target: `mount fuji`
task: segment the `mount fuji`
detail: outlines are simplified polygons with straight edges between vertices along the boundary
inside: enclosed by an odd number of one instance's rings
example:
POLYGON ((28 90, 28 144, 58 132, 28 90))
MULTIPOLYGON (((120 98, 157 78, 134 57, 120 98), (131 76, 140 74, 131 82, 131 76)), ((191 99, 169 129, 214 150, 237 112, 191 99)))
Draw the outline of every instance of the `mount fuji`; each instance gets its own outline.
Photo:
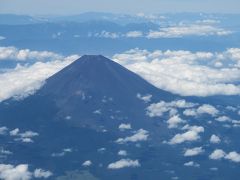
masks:
MULTIPOLYGON (((28 164, 30 170, 40 167, 52 172, 48 179, 82 179, 86 180, 97 179, 115 180, 166 179, 209 179, 215 180, 236 179, 240 176, 239 170, 240 154, 240 144, 237 140, 240 134, 239 127, 240 123, 239 114, 239 97, 223 97, 219 96, 202 98, 190 97, 184 97, 156 88, 136 74, 130 71, 113 61, 101 55, 84 55, 45 81, 44 85, 32 95, 19 100, 13 99, 6 100, 0 104, 0 142, 3 148, 0 154, 1 164, 10 164, 14 166, 21 164, 28 164)), ((31 178, 40 178, 32 175, 31 178)))

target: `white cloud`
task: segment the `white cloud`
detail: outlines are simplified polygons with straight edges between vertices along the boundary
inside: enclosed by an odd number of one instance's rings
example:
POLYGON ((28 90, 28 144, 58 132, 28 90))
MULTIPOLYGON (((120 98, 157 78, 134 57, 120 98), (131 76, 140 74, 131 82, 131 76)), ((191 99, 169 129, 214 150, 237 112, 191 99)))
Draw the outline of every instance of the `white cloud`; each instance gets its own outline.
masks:
POLYGON ((221 122, 231 121, 231 119, 229 117, 225 116, 221 116, 217 118, 214 120, 221 122))
POLYGON ((221 141, 221 140, 217 135, 213 134, 210 138, 210 142, 214 144, 220 143, 221 141))
POLYGON ((215 150, 210 154, 209 158, 215 160, 221 159, 225 157, 226 153, 222 150, 221 149, 217 149, 215 150))
POLYGON ((189 166, 194 167, 200 167, 200 165, 198 163, 191 161, 184 163, 184 167, 185 166, 191 167, 189 166))
POLYGON ((190 149, 186 149, 184 155, 185 156, 195 156, 200 154, 204 152, 204 149, 201 147, 197 147, 190 149))
POLYGON ((197 116, 198 115, 195 109, 187 109, 183 111, 183 114, 186 116, 197 116))
POLYGON ((119 169, 129 167, 139 167, 140 165, 139 161, 137 160, 126 159, 122 159, 120 160, 115 162, 108 165, 108 169, 119 169))
POLYGON ((222 52, 199 52, 181 51, 183 50, 175 51, 168 50, 166 51, 157 50, 151 52, 146 50, 134 49, 118 54, 113 55, 113 59, 130 70, 136 73, 157 87, 171 92, 185 96, 199 96, 222 95, 235 95, 240 94, 240 85, 238 84, 240 75, 240 49, 236 48, 232 48, 222 52), (224 65, 220 67, 215 67, 215 62, 220 62, 224 65))
POLYGON ((17 136, 20 131, 19 128, 17 128, 9 132, 10 134, 10 136, 17 136))
POLYGON ((214 106, 207 104, 205 104, 203 105, 199 107, 198 106, 197 113, 200 114, 208 114, 214 116, 216 116, 219 112, 214 106))
POLYGON ((31 179, 32 175, 32 174, 28 169, 28 165, 26 164, 22 164, 15 166, 7 164, 0 164, 0 179, 9 180, 27 180, 31 179))
POLYGON ((17 128, 9 132, 10 136, 16 136, 18 137, 14 139, 17 141, 21 141, 25 143, 31 143, 34 141, 30 138, 32 138, 39 135, 37 132, 30 131, 26 131, 22 133, 19 132, 21 131, 17 128))
POLYGON ((240 163, 240 154, 235 151, 229 152, 228 154, 222 150, 220 149, 216 149, 215 151, 210 154, 209 158, 215 160, 216 160, 224 158, 231 161, 238 163, 240 163))
POLYGON ((180 123, 184 123, 185 121, 180 118, 179 115, 175 115, 171 117, 170 116, 170 120, 169 118, 167 122, 168 124, 168 128, 177 128, 180 123))
POLYGON ((147 131, 143 129, 140 129, 136 131, 134 135, 133 133, 133 135, 128 137, 122 138, 117 139, 116 142, 121 144, 123 143, 132 142, 145 141, 147 140, 149 135, 148 131, 147 131))
POLYGON ((125 124, 123 123, 119 125, 119 129, 122 131, 131 129, 131 124, 127 123, 129 124, 125 124))
POLYGON ((124 150, 120 150, 118 153, 118 155, 123 156, 127 156, 127 151, 124 150))
POLYGON ((67 153, 71 153, 72 151, 72 149, 70 148, 66 148, 61 151, 62 152, 56 153, 52 153, 51 156, 54 157, 61 157, 67 154, 67 153))
POLYGON ((44 170, 39 168, 40 169, 35 169, 33 173, 33 176, 36 178, 47 178, 53 175, 52 172, 44 170))
POLYGON ((175 101, 168 102, 162 101, 158 102, 160 103, 156 103, 150 104, 147 108, 147 115, 151 117, 158 117, 163 115, 163 113, 168 112, 170 112, 172 116, 176 114, 174 113, 171 113, 171 110, 173 112, 175 108, 185 108, 194 107, 196 104, 189 102, 184 101, 186 100, 177 100, 175 101))
POLYGON ((86 160, 88 161, 83 162, 82 166, 83 166, 87 167, 92 165, 92 162, 90 160, 86 160))
POLYGON ((179 24, 181 25, 167 27, 161 28, 157 31, 152 31, 152 30, 148 33, 147 38, 151 39, 160 38, 177 38, 187 36, 211 36, 209 35, 223 36, 231 34, 232 32, 228 30, 226 30, 222 28, 216 27, 215 25, 207 23, 198 23, 194 24, 189 24, 191 25, 183 24, 179 24))
POLYGON ((184 133, 180 134, 176 134, 169 142, 169 144, 178 144, 182 143, 186 141, 195 141, 200 139, 199 133, 204 132, 204 128, 201 126, 189 126, 187 125, 183 127, 183 129, 187 129, 189 130, 184 133))
POLYGON ((102 31, 99 33, 90 33, 89 32, 88 37, 92 37, 107 38, 116 39, 121 37, 122 36, 121 33, 112 32, 104 31, 106 30, 102 31))
POLYGON ((3 135, 7 133, 8 128, 4 126, 2 127, 0 127, 0 135, 3 135))
POLYGON ((13 60, 20 61, 31 60, 40 61, 44 60, 44 61, 48 60, 61 59, 64 57, 60 55, 49 51, 32 51, 29 49, 18 49, 15 47, 11 46, 9 47, 0 47, 0 60, 13 60))
POLYGON ((240 154, 234 151, 229 153, 225 156, 225 160, 226 159, 230 160, 234 162, 240 163, 240 154))
POLYGON ((13 97, 17 99, 20 98, 20 99, 32 94, 41 87, 44 83, 45 79, 46 79, 60 70, 78 58, 78 56, 73 55, 75 56, 71 56, 67 57, 62 60, 57 60, 46 62, 36 62, 36 63, 32 65, 20 66, 20 65, 15 68, 4 73, 0 74, 0 102, 9 98, 13 97))
POLYGON ((144 34, 140 31, 131 31, 126 33, 126 37, 131 38, 136 38, 144 36, 142 35, 144 34))
POLYGON ((142 100, 146 103, 150 102, 152 97, 153 96, 149 94, 145 95, 141 95, 139 92, 137 95, 137 99, 138 98, 142 100))

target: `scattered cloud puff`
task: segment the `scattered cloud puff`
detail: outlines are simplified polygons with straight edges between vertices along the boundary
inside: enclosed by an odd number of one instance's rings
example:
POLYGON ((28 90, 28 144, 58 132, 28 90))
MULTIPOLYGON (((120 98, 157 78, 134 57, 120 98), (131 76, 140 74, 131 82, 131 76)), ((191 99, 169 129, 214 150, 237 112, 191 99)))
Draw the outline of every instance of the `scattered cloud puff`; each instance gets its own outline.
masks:
POLYGON ((20 141, 26 143, 31 143, 33 142, 32 138, 39 135, 37 132, 30 131, 26 131, 22 133, 18 133, 21 131, 17 128, 9 132, 10 136, 16 136, 18 137, 14 139, 17 141, 20 141))
POLYGON ((231 121, 231 119, 229 117, 225 116, 221 116, 217 118, 214 120, 221 122, 231 121))
POLYGON ((0 47, 0 60, 9 60, 24 61, 29 60, 42 61, 58 59, 62 59, 64 57, 60 55, 49 51, 32 51, 29 49, 17 49, 16 47, 10 46, 8 47, 0 47))
POLYGON ((197 113, 200 114, 208 114, 214 116, 216 116, 219 112, 214 106, 207 104, 205 104, 203 105, 199 107, 198 106, 197 113))
POLYGON ((121 144, 129 142, 133 142, 146 141, 148 139, 149 133, 149 132, 143 129, 140 129, 136 131, 135 134, 134 134, 131 136, 123 138, 120 138, 115 141, 120 144, 121 144))
POLYGON ((141 95, 139 92, 137 95, 137 99, 138 98, 142 100, 146 103, 150 102, 152 97, 152 95, 150 94, 145 95, 141 95))
POLYGON ((55 60, 47 62, 37 62, 32 65, 28 65, 24 66, 19 65, 15 68, 8 71, 0 74, 0 102, 7 99, 12 97, 18 99, 20 99, 32 94, 37 90, 42 87, 42 86, 47 78, 59 71, 63 68, 68 65, 75 60, 78 59, 78 55, 74 55, 62 59, 60 60, 55 60))
POLYGON ((220 112, 213 106, 208 104, 204 104, 200 106, 196 109, 187 109, 183 111, 183 114, 186 116, 198 116, 203 114, 207 114, 213 116, 213 117, 217 115, 220 112))
POLYGON ((33 178, 47 178, 51 176, 52 176, 52 172, 43 170, 44 169, 35 169, 35 171, 33 173, 29 171, 28 166, 27 164, 20 164, 16 166, 15 166, 8 164, 0 164, 0 179, 7 180, 29 180, 33 178))
POLYGON ((219 36, 225 36, 233 33, 232 31, 226 30, 222 28, 216 27, 216 26, 212 24, 201 23, 198 23, 194 24, 179 24, 181 25, 167 27, 161 28, 157 31, 152 31, 152 30, 147 34, 147 38, 151 39, 160 38, 178 38, 186 36, 208 36, 212 35, 219 36))
POLYGON ((25 164, 21 164, 16 166, 4 164, 0 164, 0 178, 6 180, 27 180, 31 179, 32 175, 30 171, 29 173, 28 167, 29 166, 25 164))
POLYGON ((197 147, 190 149, 186 149, 184 155, 185 156, 195 156, 203 153, 204 151, 205 150, 201 147, 197 147))
POLYGON ((123 123, 119 125, 119 129, 122 131, 129 130, 131 129, 131 124, 130 123, 126 124, 123 123))
POLYGON ((111 32, 109 32, 104 30, 99 33, 90 33, 92 32, 88 33, 88 37, 92 37, 105 38, 116 39, 122 37, 122 34, 121 33, 111 32))
POLYGON ((44 170, 39 168, 40 169, 35 169, 33 174, 35 178, 48 178, 53 175, 52 172, 44 170))
POLYGON ((108 165, 108 169, 119 169, 129 167, 139 167, 140 165, 139 161, 137 160, 126 159, 122 159, 120 160, 115 162, 108 165))
POLYGON ((240 154, 234 151, 229 153, 225 156, 225 160, 226 159, 230 160, 234 162, 240 163, 240 154))
POLYGON ((184 166, 193 167, 200 167, 200 165, 198 163, 191 161, 184 163, 184 166))
POLYGON ((168 124, 168 128, 177 128, 179 124, 186 122, 180 118, 179 115, 175 115, 171 117, 170 116, 170 120, 169 118, 167 122, 168 124))
POLYGON ((5 135, 7 133, 8 129, 7 127, 3 126, 4 127, 0 127, 0 135, 5 135))
POLYGON ((186 141, 195 141, 200 139, 199 133, 204 132, 204 128, 201 126, 193 126, 185 125, 183 128, 183 130, 187 130, 185 129, 189 130, 181 134, 176 134, 169 142, 169 144, 178 144, 182 143, 186 141))
POLYGON ((82 166, 88 167, 92 165, 92 162, 89 160, 85 160, 87 161, 83 162, 82 166))
POLYGON ((176 112, 176 108, 188 108, 196 106, 196 104, 189 102, 184 101, 186 100, 178 100, 169 102, 161 101, 158 103, 154 103, 148 106, 147 109, 147 115, 151 117, 158 117, 162 116, 165 112, 169 112, 171 116, 172 115, 175 115, 177 111, 176 112))
POLYGON ((54 157, 61 157, 67 154, 67 153, 71 153, 72 151, 72 149, 70 148, 66 148, 61 151, 63 152, 56 153, 52 153, 51 156, 54 157))
POLYGON ((214 144, 217 144, 221 142, 221 140, 217 135, 213 134, 210 138, 210 142, 214 144))
POLYGON ((165 51, 158 50, 154 51, 141 50, 136 48, 113 56, 113 59, 130 70, 138 74, 157 87, 171 92, 185 96, 199 96, 222 95, 240 95, 240 85, 238 84, 240 75, 240 48, 231 48, 221 52, 195 52, 179 50, 180 51, 173 51, 169 50, 165 51))
POLYGON ((231 161, 238 163, 240 163, 240 154, 235 151, 229 152, 228 154, 222 150, 221 149, 217 149, 215 150, 210 154, 209 158, 215 160, 223 159, 224 158, 231 161))
POLYGON ((222 150, 221 149, 217 149, 215 150, 210 154, 209 158, 215 160, 221 159, 225 157, 226 153, 222 150))
POLYGON ((123 156, 127 156, 127 151, 124 150, 120 150, 118 153, 118 155, 123 156))

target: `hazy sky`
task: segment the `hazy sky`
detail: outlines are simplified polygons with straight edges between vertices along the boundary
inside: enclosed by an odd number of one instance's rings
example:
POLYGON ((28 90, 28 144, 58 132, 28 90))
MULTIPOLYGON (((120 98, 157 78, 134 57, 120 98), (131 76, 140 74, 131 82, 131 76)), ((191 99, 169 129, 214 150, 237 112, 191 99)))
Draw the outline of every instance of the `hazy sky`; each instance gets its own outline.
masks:
POLYGON ((209 12, 232 13, 240 13, 240 0, 0 0, 0 13, 6 13, 29 14, 78 14, 83 12, 94 11, 108 12, 121 13, 136 13, 143 12, 147 13, 170 12, 209 12))

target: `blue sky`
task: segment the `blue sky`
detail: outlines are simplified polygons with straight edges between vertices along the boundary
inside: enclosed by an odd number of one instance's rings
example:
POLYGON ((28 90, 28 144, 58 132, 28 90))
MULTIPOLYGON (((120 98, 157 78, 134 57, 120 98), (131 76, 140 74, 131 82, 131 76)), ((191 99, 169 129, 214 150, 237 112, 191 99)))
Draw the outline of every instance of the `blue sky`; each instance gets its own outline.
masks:
POLYGON ((83 12, 94 11, 108 12, 121 13, 137 13, 142 12, 146 13, 171 12, 207 12, 230 13, 239 13, 240 5, 240 0, 203 0, 199 1, 193 0, 120 0, 83 0, 0 0, 0 13, 6 13, 29 14, 78 14, 83 12))

